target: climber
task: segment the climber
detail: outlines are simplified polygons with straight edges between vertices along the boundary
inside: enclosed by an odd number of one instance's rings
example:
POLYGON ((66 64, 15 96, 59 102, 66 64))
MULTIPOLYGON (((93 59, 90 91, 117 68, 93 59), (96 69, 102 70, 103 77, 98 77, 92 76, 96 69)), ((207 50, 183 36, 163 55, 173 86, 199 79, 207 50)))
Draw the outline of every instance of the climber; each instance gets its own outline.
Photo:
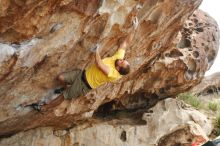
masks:
MULTIPOLYGON (((58 80, 70 87, 57 89, 53 92, 56 93, 62 93, 56 98, 47 104, 33 104, 31 105, 35 110, 42 111, 49 109, 58 105, 64 101, 64 99, 70 99, 85 95, 88 92, 92 89, 94 89, 108 82, 114 82, 119 79, 124 75, 128 74, 130 70, 130 66, 128 62, 124 60, 125 50, 132 40, 134 35, 134 32, 130 32, 128 36, 121 42, 116 53, 111 57, 106 57, 108 58, 101 59, 99 52, 99 47, 100 46, 96 45, 90 49, 93 52, 95 52, 95 64, 91 65, 91 66, 84 70, 76 70, 64 73, 58 75, 58 80)), ((137 17, 134 17, 133 21, 132 19, 134 29, 131 29, 135 31, 138 25, 138 21, 137 17)))

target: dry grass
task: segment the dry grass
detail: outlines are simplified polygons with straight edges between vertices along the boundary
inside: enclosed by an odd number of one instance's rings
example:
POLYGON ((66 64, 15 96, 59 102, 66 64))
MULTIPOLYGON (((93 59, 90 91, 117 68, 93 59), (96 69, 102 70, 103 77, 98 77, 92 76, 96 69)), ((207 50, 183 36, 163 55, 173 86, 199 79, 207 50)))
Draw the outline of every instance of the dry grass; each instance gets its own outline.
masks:
POLYGON ((201 102, 198 97, 194 95, 191 93, 188 92, 186 93, 179 94, 177 98, 184 101, 185 103, 189 104, 195 108, 200 108, 201 106, 201 102))
POLYGON ((215 112, 218 111, 219 108, 218 103, 212 102, 211 101, 208 105, 208 108, 213 111, 215 112))

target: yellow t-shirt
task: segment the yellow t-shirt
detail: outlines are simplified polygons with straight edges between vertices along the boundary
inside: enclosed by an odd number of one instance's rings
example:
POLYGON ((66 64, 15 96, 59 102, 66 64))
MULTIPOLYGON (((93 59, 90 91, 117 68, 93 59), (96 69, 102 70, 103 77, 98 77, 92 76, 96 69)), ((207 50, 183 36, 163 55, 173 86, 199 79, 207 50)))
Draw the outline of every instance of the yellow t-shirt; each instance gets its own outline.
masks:
POLYGON ((115 61, 118 59, 123 59, 125 55, 125 51, 124 49, 120 49, 111 57, 109 57, 102 59, 103 63, 109 67, 110 71, 108 75, 105 75, 96 65, 96 64, 91 65, 87 70, 86 68, 86 78, 88 82, 91 87, 92 88, 96 88, 101 85, 107 82, 113 82, 121 78, 122 75, 116 70, 115 65, 115 61))

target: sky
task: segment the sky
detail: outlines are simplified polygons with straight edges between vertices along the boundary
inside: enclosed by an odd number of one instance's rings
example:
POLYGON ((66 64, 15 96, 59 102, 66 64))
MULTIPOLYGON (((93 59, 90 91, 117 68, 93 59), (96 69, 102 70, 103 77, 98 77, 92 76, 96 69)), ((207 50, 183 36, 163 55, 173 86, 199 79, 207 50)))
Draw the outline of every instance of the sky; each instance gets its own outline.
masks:
MULTIPOLYGON (((203 0, 203 1, 199 8, 206 12, 217 21, 217 22, 220 27, 220 0, 203 0)), ((218 54, 214 62, 214 63, 210 69, 210 70, 207 71, 205 75, 206 76, 210 75, 216 72, 220 72, 220 51, 219 49, 218 54)))

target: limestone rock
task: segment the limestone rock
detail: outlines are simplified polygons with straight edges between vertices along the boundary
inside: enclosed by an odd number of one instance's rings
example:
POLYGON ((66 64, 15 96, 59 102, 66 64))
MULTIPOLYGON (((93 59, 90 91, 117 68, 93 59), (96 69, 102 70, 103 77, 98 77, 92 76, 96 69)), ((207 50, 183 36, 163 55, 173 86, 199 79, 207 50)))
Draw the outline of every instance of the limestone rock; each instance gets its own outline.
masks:
MULTIPOLYGON (((1 53, 0 66, 0 137, 12 135, 18 132, 38 127, 51 126, 60 129, 68 128, 85 123, 92 123, 93 118, 103 118, 103 114, 107 113, 115 113, 115 111, 122 110, 135 111, 144 108, 148 109, 154 105, 160 100, 165 98, 174 96, 189 89, 199 83, 205 72, 212 64, 218 48, 219 35, 217 23, 201 11, 197 11, 187 20, 188 17, 194 12, 201 2, 201 0, 147 0, 143 1, 125 0, 108 0, 104 1, 94 0, 87 0, 83 1, 73 0, 28 0, 22 1, 18 0, 12 1, 0 0, 0 36, 1 46, 8 50, 5 54, 1 53), (77 68, 83 69, 94 63, 94 55, 89 51, 90 47, 96 43, 100 44, 102 48, 101 53, 102 57, 110 56, 116 51, 119 39, 131 33, 131 19, 136 14, 140 23, 133 41, 127 51, 126 57, 133 68, 130 74, 114 84, 107 84, 99 88, 88 93, 85 97, 81 97, 72 100, 67 108, 66 112, 58 116, 55 114, 56 108, 42 114, 29 109, 20 109, 18 108, 21 103, 32 103, 50 96, 54 88, 60 85, 54 80, 58 74, 62 72, 77 68)), ((139 122, 133 114, 131 120, 139 122)), ((142 117, 143 111, 136 116, 142 117)), ((110 114, 111 118, 115 117, 110 114)))
POLYGON ((203 96, 212 94, 217 93, 219 93, 220 89, 220 73, 218 72, 214 74, 206 77, 201 81, 202 82, 198 84, 198 85, 191 89, 191 92, 198 95, 203 95, 203 96))
POLYGON ((118 146, 120 145, 129 146, 133 145, 138 146, 173 146, 179 144, 185 145, 193 142, 202 137, 207 139, 206 134, 210 134, 212 126, 210 122, 206 116, 191 108, 187 106, 181 102, 174 99, 167 99, 158 103, 157 103, 155 107, 149 109, 149 111, 144 114, 142 119, 146 122, 140 125, 128 125, 124 124, 120 125, 116 124, 116 123, 120 122, 120 119, 115 119, 101 123, 94 124, 90 125, 82 125, 75 128, 70 129, 66 130, 54 131, 50 128, 39 128, 35 130, 30 130, 26 132, 22 132, 13 136, 9 138, 6 138, 0 141, 0 145, 8 146, 14 144, 26 146, 33 145, 38 145, 61 146, 61 143, 67 146, 111 146, 113 145, 118 146))

